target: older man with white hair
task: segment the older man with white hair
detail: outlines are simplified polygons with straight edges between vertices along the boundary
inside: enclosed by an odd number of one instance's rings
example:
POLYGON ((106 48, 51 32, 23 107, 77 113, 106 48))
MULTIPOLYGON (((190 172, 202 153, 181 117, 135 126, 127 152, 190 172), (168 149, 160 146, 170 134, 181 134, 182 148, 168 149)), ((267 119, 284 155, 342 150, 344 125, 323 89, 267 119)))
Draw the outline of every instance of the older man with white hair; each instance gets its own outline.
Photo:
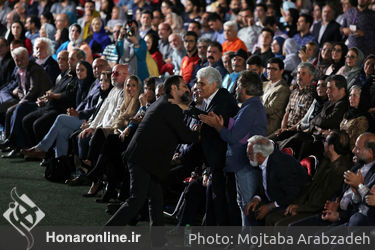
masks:
MULTIPOLYGON (((216 225, 240 225, 240 213, 236 204, 235 183, 235 178, 233 173, 224 173, 225 162, 227 147, 227 143, 221 139, 220 134, 214 128, 202 123, 201 132, 201 144, 207 168, 205 172, 204 179, 207 184, 208 176, 211 176, 208 188, 206 215, 206 224, 211 226, 216 225), (226 185, 233 191, 232 195, 226 196, 226 185), (226 197, 231 197, 228 201, 226 197)), ((197 74, 197 84, 199 96, 204 99, 202 107, 203 111, 208 113, 213 112, 222 117, 224 126, 228 127, 230 117, 234 117, 237 114, 238 108, 236 101, 229 93, 226 89, 222 88, 222 78, 219 71, 212 67, 206 67, 199 70, 197 74)))
POLYGON ((232 51, 236 52, 240 49, 243 49, 244 51, 248 51, 246 46, 244 42, 238 38, 237 33, 238 35, 238 28, 236 23, 232 21, 228 21, 224 23, 224 36, 226 40, 225 41, 222 46, 223 48, 223 52, 232 51))
POLYGON ((38 64, 42 66, 49 76, 50 79, 53 85, 56 83, 56 79, 57 77, 61 72, 58 63, 51 57, 54 53, 54 48, 52 42, 49 38, 41 37, 40 37, 35 40, 33 50, 33 55, 36 60, 34 61, 38 64))
POLYGON ((253 167, 260 167, 262 175, 261 184, 252 200, 246 205, 245 212, 248 216, 247 218, 251 226, 264 225, 264 220, 269 213, 278 209, 284 209, 296 199, 300 193, 304 184, 309 180, 309 177, 306 170, 291 156, 280 151, 274 143, 269 139, 263 136, 257 135, 251 137, 248 141, 247 151, 250 163, 253 167))

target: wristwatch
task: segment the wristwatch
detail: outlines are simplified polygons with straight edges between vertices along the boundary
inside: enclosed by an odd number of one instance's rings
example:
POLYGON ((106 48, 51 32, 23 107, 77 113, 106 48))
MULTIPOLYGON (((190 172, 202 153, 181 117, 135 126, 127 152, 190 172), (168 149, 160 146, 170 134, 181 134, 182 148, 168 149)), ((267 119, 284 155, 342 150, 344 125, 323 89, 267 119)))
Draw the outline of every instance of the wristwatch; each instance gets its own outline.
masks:
POLYGON ((358 186, 358 189, 363 189, 364 187, 364 186, 361 182, 358 186))

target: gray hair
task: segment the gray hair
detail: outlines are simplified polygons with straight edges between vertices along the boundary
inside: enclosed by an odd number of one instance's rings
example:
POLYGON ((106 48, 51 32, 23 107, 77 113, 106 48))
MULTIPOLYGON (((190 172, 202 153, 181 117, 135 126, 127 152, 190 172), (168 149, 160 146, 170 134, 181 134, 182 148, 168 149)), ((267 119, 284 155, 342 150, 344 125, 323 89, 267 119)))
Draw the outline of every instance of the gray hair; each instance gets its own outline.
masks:
POLYGON ((35 41, 34 43, 33 50, 36 51, 36 44, 39 42, 43 42, 47 44, 47 52, 48 56, 52 56, 54 53, 54 47, 51 40, 49 38, 43 37, 38 37, 35 41))
POLYGON ((264 156, 262 157, 267 157, 272 154, 272 153, 274 150, 274 143, 269 139, 263 136, 259 135, 255 135, 248 139, 248 145, 251 144, 253 145, 253 152, 255 156, 258 153, 260 153, 264 156))
POLYGON ((350 87, 349 93, 351 93, 353 90, 357 90, 359 95, 361 95, 362 90, 361 86, 357 85, 352 85, 354 86, 350 87))
POLYGON ((201 38, 203 37, 199 38, 197 43, 206 43, 208 46, 211 42, 211 39, 205 38, 201 38))
POLYGON ((238 28, 236 23, 232 21, 228 21, 224 23, 223 27, 227 27, 226 26, 228 27, 232 27, 235 31, 236 33, 238 30, 238 28))
POLYGON ((259 96, 263 95, 263 84, 258 74, 249 70, 244 70, 237 79, 237 84, 244 88, 246 90, 246 94, 252 96, 259 96))
POLYGON ((314 65, 308 62, 303 62, 299 64, 297 70, 301 68, 304 68, 308 70, 310 75, 311 76, 315 77, 315 69, 314 65))
POLYGON ((86 59, 86 52, 83 50, 78 48, 74 48, 73 47, 72 52, 76 52, 78 54, 76 54, 78 61, 85 61, 86 59))
POLYGON ((222 78, 220 72, 216 69, 212 67, 208 66, 201 69, 197 72, 197 79, 199 78, 203 78, 210 84, 217 83, 217 88, 221 88, 222 84, 222 78))
POLYGON ((11 52, 12 57, 15 58, 17 56, 22 56, 20 55, 27 56, 28 56, 28 52, 26 48, 24 47, 19 47, 15 49, 11 52))

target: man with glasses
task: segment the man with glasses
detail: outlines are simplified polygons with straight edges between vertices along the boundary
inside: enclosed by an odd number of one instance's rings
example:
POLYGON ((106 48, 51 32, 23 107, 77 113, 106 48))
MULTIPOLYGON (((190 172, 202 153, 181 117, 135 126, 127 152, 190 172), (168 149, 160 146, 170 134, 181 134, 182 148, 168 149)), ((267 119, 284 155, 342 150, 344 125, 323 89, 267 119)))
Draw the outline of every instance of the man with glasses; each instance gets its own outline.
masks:
POLYGON ((184 47, 187 53, 187 55, 182 59, 181 70, 181 75, 185 81, 185 82, 189 83, 192 77, 193 72, 194 68, 197 64, 200 59, 199 54, 198 56, 197 41, 198 37, 196 33, 191 31, 189 31, 185 34, 184 39, 184 47))
POLYGON ((282 77, 284 70, 284 65, 283 61, 279 58, 271 58, 267 64, 267 74, 269 81, 265 82, 264 93, 262 98, 266 111, 268 124, 267 129, 267 135, 272 134, 275 130, 279 129, 281 125, 281 121, 285 112, 285 108, 288 102, 290 93, 289 87, 285 81, 282 77))

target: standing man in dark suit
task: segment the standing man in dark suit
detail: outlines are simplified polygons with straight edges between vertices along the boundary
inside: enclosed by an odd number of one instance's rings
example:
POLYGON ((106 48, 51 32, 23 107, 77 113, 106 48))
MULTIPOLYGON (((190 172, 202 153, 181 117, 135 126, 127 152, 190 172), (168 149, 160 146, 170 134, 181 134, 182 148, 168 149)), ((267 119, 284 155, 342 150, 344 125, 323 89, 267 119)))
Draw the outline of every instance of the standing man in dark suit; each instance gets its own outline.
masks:
POLYGON ((255 195, 251 202, 248 203, 246 207, 246 213, 252 226, 263 224, 265 218, 271 211, 275 211, 279 209, 284 209, 295 200, 296 200, 303 186, 309 179, 309 177, 306 170, 291 156, 279 151, 272 141, 262 136, 256 135, 248 139, 248 145, 247 152, 250 160, 250 164, 255 167, 259 166, 262 173, 262 185, 259 185, 258 195, 255 195))
POLYGON ((340 27, 340 26, 334 19, 335 13, 334 8, 330 5, 328 4, 323 7, 322 19, 323 20, 313 25, 313 30, 312 32, 316 40, 320 46, 321 48, 325 42, 336 42, 341 40, 340 27))
MULTIPOLYGON (((236 203, 235 177, 233 173, 225 174, 224 171, 227 147, 227 143, 221 139, 220 135, 216 129, 205 124, 201 125, 201 143, 205 164, 207 167, 204 177, 204 183, 210 175, 210 180, 207 190, 206 225, 240 225, 241 221, 240 216, 240 212, 236 203), (231 194, 228 201, 226 199, 226 190, 231 194), (230 205, 229 209, 233 208, 235 212, 229 211, 231 215, 229 218, 228 209, 228 205, 230 205)), ((213 112, 218 115, 223 117, 225 127, 228 127, 229 118, 233 117, 237 114, 238 110, 237 102, 234 98, 226 89, 222 88, 222 80, 220 72, 216 69, 212 67, 206 67, 199 70, 197 74, 198 92, 200 97, 204 99, 202 108, 206 113, 213 112)))
POLYGON ((189 91, 185 82, 181 76, 173 76, 165 81, 165 91, 166 95, 162 97, 149 107, 142 121, 139 125, 127 149, 124 153, 124 161, 127 161, 130 177, 130 196, 126 201, 106 224, 106 226, 114 226, 127 225, 138 213, 147 199, 149 199, 150 223, 155 226, 160 226, 164 225, 163 218, 163 199, 161 186, 160 182, 167 177, 169 169, 169 165, 177 145, 181 143, 190 143, 198 141, 198 133, 190 130, 185 123, 183 113, 179 106, 171 103, 184 103, 188 99, 189 91))

